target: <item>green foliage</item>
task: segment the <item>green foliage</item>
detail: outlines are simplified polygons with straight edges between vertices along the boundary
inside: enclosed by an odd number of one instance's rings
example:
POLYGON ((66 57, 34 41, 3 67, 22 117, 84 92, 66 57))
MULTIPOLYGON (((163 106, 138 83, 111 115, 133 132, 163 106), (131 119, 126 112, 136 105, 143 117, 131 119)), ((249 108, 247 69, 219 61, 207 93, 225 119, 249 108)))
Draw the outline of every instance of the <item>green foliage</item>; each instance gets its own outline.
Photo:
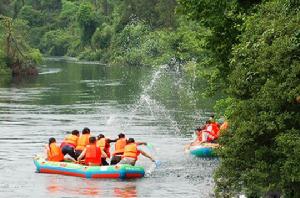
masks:
POLYGON ((90 48, 87 48, 87 47, 79 54, 78 58, 82 60, 98 61, 101 60, 103 55, 101 50, 94 50, 90 48))
POLYGON ((101 29, 99 28, 97 28, 92 38, 92 46, 95 48, 101 49, 105 49, 109 47, 111 43, 111 40, 113 35, 113 31, 112 27, 106 24, 103 24, 101 29))
POLYGON ((135 64, 139 65, 142 64, 141 54, 139 53, 142 43, 143 37, 149 33, 149 30, 148 26, 141 22, 136 22, 138 23, 134 23, 127 25, 121 33, 115 35, 115 37, 112 43, 112 48, 114 49, 114 53, 112 56, 114 60, 114 62, 119 62, 125 64, 135 64))
POLYGON ((18 16, 18 18, 26 20, 29 22, 28 25, 33 26, 41 26, 43 23, 43 16, 41 12, 37 10, 33 9, 33 7, 31 6, 25 5, 27 6, 22 7, 18 16))
POLYGON ((67 32, 66 32, 62 30, 54 30, 46 33, 43 37, 41 41, 41 46, 42 52, 47 54, 49 55, 58 56, 62 56, 68 53, 68 49, 70 47, 70 43, 74 41, 74 37, 67 32))
POLYGON ((300 192, 298 187, 300 183, 299 167, 300 123, 300 110, 296 98, 300 92, 300 72, 299 45, 300 41, 298 25, 300 21, 297 8, 288 8, 278 0, 274 0, 263 4, 259 7, 258 12, 247 17, 243 26, 243 33, 240 37, 240 43, 234 47, 230 66, 234 69, 229 76, 229 86, 227 90, 230 95, 235 98, 231 105, 230 111, 231 130, 221 139, 224 147, 221 151, 222 162, 216 173, 217 189, 217 194, 234 194, 243 191, 250 196, 262 196, 269 191, 277 191, 288 197, 299 197, 300 192))
POLYGON ((0 49, 0 75, 8 74, 12 73, 11 72, 8 66, 7 66, 5 53, 4 53, 3 49, 0 49))
POLYGON ((205 76, 210 80, 210 96, 218 91, 223 89, 227 82, 227 77, 232 69, 229 62, 231 55, 233 46, 239 42, 237 37, 241 34, 240 28, 247 13, 252 11, 252 7, 256 5, 260 0, 249 1, 227 0, 229 1, 217 0, 213 1, 207 0, 178 0, 179 5, 177 9, 178 13, 184 13, 188 18, 200 21, 202 25, 209 29, 211 33, 209 37, 204 38, 206 43, 206 49, 210 52, 206 54, 207 56, 201 66, 210 65, 207 67, 213 68, 211 74, 206 72, 205 76))
POLYGON ((60 10, 62 6, 62 0, 41 0, 40 3, 41 9, 46 10, 49 12, 54 11, 60 10))
POLYGON ((28 56, 31 61, 32 59, 32 62, 36 64, 40 64, 42 61, 42 55, 38 49, 32 49, 28 52, 28 56))
POLYGON ((77 20, 81 29, 81 40, 84 45, 90 44, 90 41, 96 29, 100 22, 100 21, 96 19, 96 16, 92 6, 90 4, 86 3, 81 3, 77 15, 77 20))
MULTIPOLYGON (((29 27, 26 21, 19 19, 14 20, 10 17, 0 16, 1 21, 0 26, 0 43, 3 48, 0 52, 0 67, 1 73, 6 73, 11 72, 14 74, 21 74, 26 71, 27 66, 33 66, 41 60, 41 55, 38 50, 31 48, 28 42, 28 35, 29 27)), ((30 70, 33 72, 34 69, 30 70)))
POLYGON ((74 26, 74 24, 72 24, 76 19, 76 14, 78 10, 78 6, 73 2, 65 0, 63 0, 62 3, 62 9, 59 15, 60 27, 63 27, 74 26))

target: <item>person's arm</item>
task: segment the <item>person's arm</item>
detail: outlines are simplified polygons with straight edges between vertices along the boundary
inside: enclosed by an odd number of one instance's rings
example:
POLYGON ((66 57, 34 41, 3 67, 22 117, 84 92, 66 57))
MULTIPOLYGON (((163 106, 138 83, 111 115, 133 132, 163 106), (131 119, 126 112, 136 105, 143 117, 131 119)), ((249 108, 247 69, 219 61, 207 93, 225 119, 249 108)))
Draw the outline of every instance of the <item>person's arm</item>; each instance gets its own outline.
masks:
POLYGON ((147 143, 145 142, 136 142, 137 145, 145 145, 146 147, 147 143))
POLYGON ((108 158, 107 154, 105 152, 102 148, 100 148, 101 152, 101 157, 103 158, 105 158, 103 157, 108 158))
POLYGON ((46 158, 48 159, 48 153, 50 150, 49 145, 45 145, 45 149, 44 150, 46 158))
POLYGON ((86 149, 85 148, 77 159, 78 162, 80 162, 80 160, 84 157, 86 153, 86 149))
POLYGON ((70 160, 75 163, 76 162, 77 162, 73 157, 69 156, 65 156, 64 159, 65 160, 70 160))
POLYGON ((154 158, 153 158, 148 154, 145 152, 141 150, 140 149, 140 153, 151 160, 153 162, 155 162, 154 158))
POLYGON ((107 139, 108 144, 109 143, 115 142, 119 139, 110 140, 112 139, 107 139))

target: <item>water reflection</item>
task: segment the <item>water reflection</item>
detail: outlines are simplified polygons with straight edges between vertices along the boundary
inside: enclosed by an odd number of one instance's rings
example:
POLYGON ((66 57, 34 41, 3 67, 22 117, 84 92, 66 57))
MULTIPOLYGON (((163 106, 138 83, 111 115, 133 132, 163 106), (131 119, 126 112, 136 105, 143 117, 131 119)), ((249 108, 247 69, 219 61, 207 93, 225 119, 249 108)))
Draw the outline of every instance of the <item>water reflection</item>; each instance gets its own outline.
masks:
POLYGON ((118 187, 114 188, 114 193, 116 197, 127 198, 133 198, 137 197, 137 190, 136 185, 132 184, 127 184, 122 187, 118 187))
POLYGON ((81 182, 81 185, 79 186, 70 181, 71 182, 64 182, 59 179, 55 178, 50 178, 52 179, 47 180, 47 184, 46 188, 49 194, 58 195, 64 194, 69 195, 79 195, 92 197, 96 196, 99 197, 102 195, 101 186, 97 184, 101 183, 99 182, 96 183, 92 180, 84 179, 84 182, 81 182))
POLYGON ((46 185, 46 189, 49 194, 54 196, 57 195, 65 195, 83 197, 81 196, 88 197, 111 197, 130 198, 134 198, 138 197, 137 187, 136 183, 132 182, 128 182, 122 181, 111 182, 107 180, 103 180, 87 179, 82 179, 79 186, 77 179, 67 179, 67 183, 65 179, 53 176, 53 177, 46 180, 47 184, 46 185))

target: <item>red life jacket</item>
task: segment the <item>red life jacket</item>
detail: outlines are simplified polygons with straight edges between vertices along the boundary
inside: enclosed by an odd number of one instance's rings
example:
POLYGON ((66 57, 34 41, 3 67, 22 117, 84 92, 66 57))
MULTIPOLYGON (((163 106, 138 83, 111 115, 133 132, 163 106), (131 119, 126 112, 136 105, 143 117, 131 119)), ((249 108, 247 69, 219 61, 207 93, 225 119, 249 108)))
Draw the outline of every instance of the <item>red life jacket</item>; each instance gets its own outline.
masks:
POLYGON ((219 134, 220 130, 217 123, 216 122, 211 124, 212 128, 212 134, 216 140, 219 136, 219 134))
POLYGON ((129 143, 131 144, 126 145, 124 149, 124 153, 123 157, 128 157, 133 158, 137 160, 138 158, 138 156, 140 153, 137 148, 137 144, 133 143, 129 143))
POLYGON ((117 140, 115 144, 115 150, 113 154, 114 155, 122 155, 124 152, 124 147, 126 146, 126 142, 127 143, 125 138, 120 138, 122 139, 117 140))
POLYGON ((109 143, 107 138, 101 138, 101 139, 97 141, 97 146, 104 150, 104 151, 107 155, 109 159, 110 157, 110 143, 109 143))
POLYGON ((218 138, 219 137, 219 133, 220 131, 217 123, 215 122, 208 125, 211 126, 211 131, 208 131, 209 134, 213 136, 213 138, 208 137, 207 141, 209 142, 218 138))
POLYGON ((59 162, 64 160, 64 156, 60 148, 60 147, 57 146, 55 142, 53 143, 51 143, 49 147, 49 150, 47 152, 48 157, 48 161, 52 161, 59 162))
POLYGON ((97 147, 96 144, 91 144, 93 145, 88 145, 86 146, 85 163, 86 165, 90 165, 90 163, 94 164, 101 165, 101 151, 100 147, 97 147))

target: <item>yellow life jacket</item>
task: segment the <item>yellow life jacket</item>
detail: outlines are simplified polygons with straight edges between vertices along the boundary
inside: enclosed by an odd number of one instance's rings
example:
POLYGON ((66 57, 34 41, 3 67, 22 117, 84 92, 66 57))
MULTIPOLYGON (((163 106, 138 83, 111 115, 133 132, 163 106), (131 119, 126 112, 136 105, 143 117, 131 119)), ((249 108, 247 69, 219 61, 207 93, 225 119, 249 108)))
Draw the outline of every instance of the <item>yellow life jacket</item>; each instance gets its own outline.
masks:
POLYGON ((128 157, 133 158, 137 160, 138 154, 139 156, 139 150, 138 152, 137 145, 135 143, 131 143, 127 145, 126 145, 124 149, 124 153, 123 157, 128 157))
POLYGON ((89 140, 90 134, 84 134, 80 136, 77 141, 77 145, 75 149, 76 150, 84 150, 85 147, 87 147, 85 146, 89 144, 89 140))

